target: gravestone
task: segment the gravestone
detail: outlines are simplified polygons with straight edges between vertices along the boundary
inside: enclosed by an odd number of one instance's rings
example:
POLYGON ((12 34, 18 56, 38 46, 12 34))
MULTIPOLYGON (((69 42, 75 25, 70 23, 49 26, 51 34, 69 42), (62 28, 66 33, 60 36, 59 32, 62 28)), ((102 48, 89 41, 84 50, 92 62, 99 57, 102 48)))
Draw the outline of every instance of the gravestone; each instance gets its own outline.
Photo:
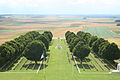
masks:
POLYGON ((117 70, 113 70, 109 73, 120 73, 120 63, 118 64, 117 65, 117 70))

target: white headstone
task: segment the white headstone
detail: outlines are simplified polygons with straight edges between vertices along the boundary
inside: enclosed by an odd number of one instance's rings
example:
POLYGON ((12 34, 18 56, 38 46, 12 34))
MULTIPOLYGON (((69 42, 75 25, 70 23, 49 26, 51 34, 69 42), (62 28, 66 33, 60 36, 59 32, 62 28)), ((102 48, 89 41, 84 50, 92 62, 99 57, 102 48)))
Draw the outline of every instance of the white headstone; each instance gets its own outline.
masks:
POLYGON ((120 71, 120 62, 117 66, 117 70, 120 71))
POLYGON ((109 73, 120 73, 120 63, 118 64, 117 65, 117 70, 113 70, 109 73))

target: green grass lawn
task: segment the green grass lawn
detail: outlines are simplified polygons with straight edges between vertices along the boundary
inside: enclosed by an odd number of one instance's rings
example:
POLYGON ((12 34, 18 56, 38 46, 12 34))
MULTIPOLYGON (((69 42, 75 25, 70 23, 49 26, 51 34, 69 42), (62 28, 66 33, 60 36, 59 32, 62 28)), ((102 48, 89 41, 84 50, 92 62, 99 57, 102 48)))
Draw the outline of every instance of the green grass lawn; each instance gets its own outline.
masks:
MULTIPOLYGON (((90 69, 85 69, 85 71, 83 71, 83 67, 82 69, 79 65, 81 73, 77 73, 79 72, 77 70, 75 64, 71 59, 71 55, 68 48, 67 49, 67 44, 66 44, 64 39, 61 39, 60 41, 60 45, 63 47, 60 49, 56 48, 57 44, 58 46, 58 41, 59 40, 55 39, 54 38, 53 43, 50 47, 50 52, 48 52, 50 55, 51 56, 46 58, 48 59, 44 62, 44 67, 38 72, 40 73, 0 73, 0 80, 120 80, 120 74, 108 74, 109 71, 106 68, 103 64, 99 59, 94 57, 93 54, 91 54, 102 66, 105 70, 105 71, 100 70, 101 69, 91 56, 90 55, 86 60, 88 61, 82 63, 85 64, 86 64, 86 68, 88 64, 89 65, 93 66, 94 63, 94 65, 96 65, 98 67, 99 71, 95 71, 97 70, 93 67, 90 71, 90 69), (91 61, 92 61, 93 65, 92 63, 91 65, 91 61), (88 60, 87 59, 90 59, 90 61, 88 60)), ((30 68, 27 70, 24 69, 26 67, 22 67, 24 68, 20 70, 19 69, 20 67, 26 60, 23 56, 18 62, 23 58, 24 58, 19 64, 16 69, 17 70, 11 70, 6 72, 36 72, 37 70, 38 69, 34 70, 30 69, 30 68)), ((78 61, 78 65, 80 64, 78 60, 77 63, 78 61)), ((27 64, 30 62, 25 63, 27 64)), ((18 63, 13 64, 15 65, 18 63)), ((32 62, 33 64, 35 63, 33 62, 32 62)))

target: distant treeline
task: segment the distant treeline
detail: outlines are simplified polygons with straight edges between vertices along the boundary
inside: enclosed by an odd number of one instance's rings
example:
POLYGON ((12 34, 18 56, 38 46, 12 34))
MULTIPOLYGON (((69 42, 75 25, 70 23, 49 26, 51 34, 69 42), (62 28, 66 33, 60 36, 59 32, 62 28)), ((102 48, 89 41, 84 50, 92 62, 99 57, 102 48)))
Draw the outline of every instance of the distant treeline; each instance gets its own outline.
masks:
MULTIPOLYGON (((120 20, 115 20, 115 22, 120 22, 120 20)), ((120 24, 117 24, 117 26, 120 26, 120 24)))
POLYGON ((117 26, 120 26, 120 24, 117 24, 117 26))
POLYGON ((115 22, 120 22, 120 20, 115 20, 115 22))

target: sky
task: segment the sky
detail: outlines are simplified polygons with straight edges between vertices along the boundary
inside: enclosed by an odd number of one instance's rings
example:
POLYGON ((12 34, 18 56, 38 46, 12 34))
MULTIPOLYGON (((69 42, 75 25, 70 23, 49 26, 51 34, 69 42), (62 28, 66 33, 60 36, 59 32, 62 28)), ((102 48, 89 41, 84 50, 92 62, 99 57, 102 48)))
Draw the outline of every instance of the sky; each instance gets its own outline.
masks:
POLYGON ((120 14, 120 9, 119 11, 120 5, 120 0, 0 0, 0 14, 120 14))

